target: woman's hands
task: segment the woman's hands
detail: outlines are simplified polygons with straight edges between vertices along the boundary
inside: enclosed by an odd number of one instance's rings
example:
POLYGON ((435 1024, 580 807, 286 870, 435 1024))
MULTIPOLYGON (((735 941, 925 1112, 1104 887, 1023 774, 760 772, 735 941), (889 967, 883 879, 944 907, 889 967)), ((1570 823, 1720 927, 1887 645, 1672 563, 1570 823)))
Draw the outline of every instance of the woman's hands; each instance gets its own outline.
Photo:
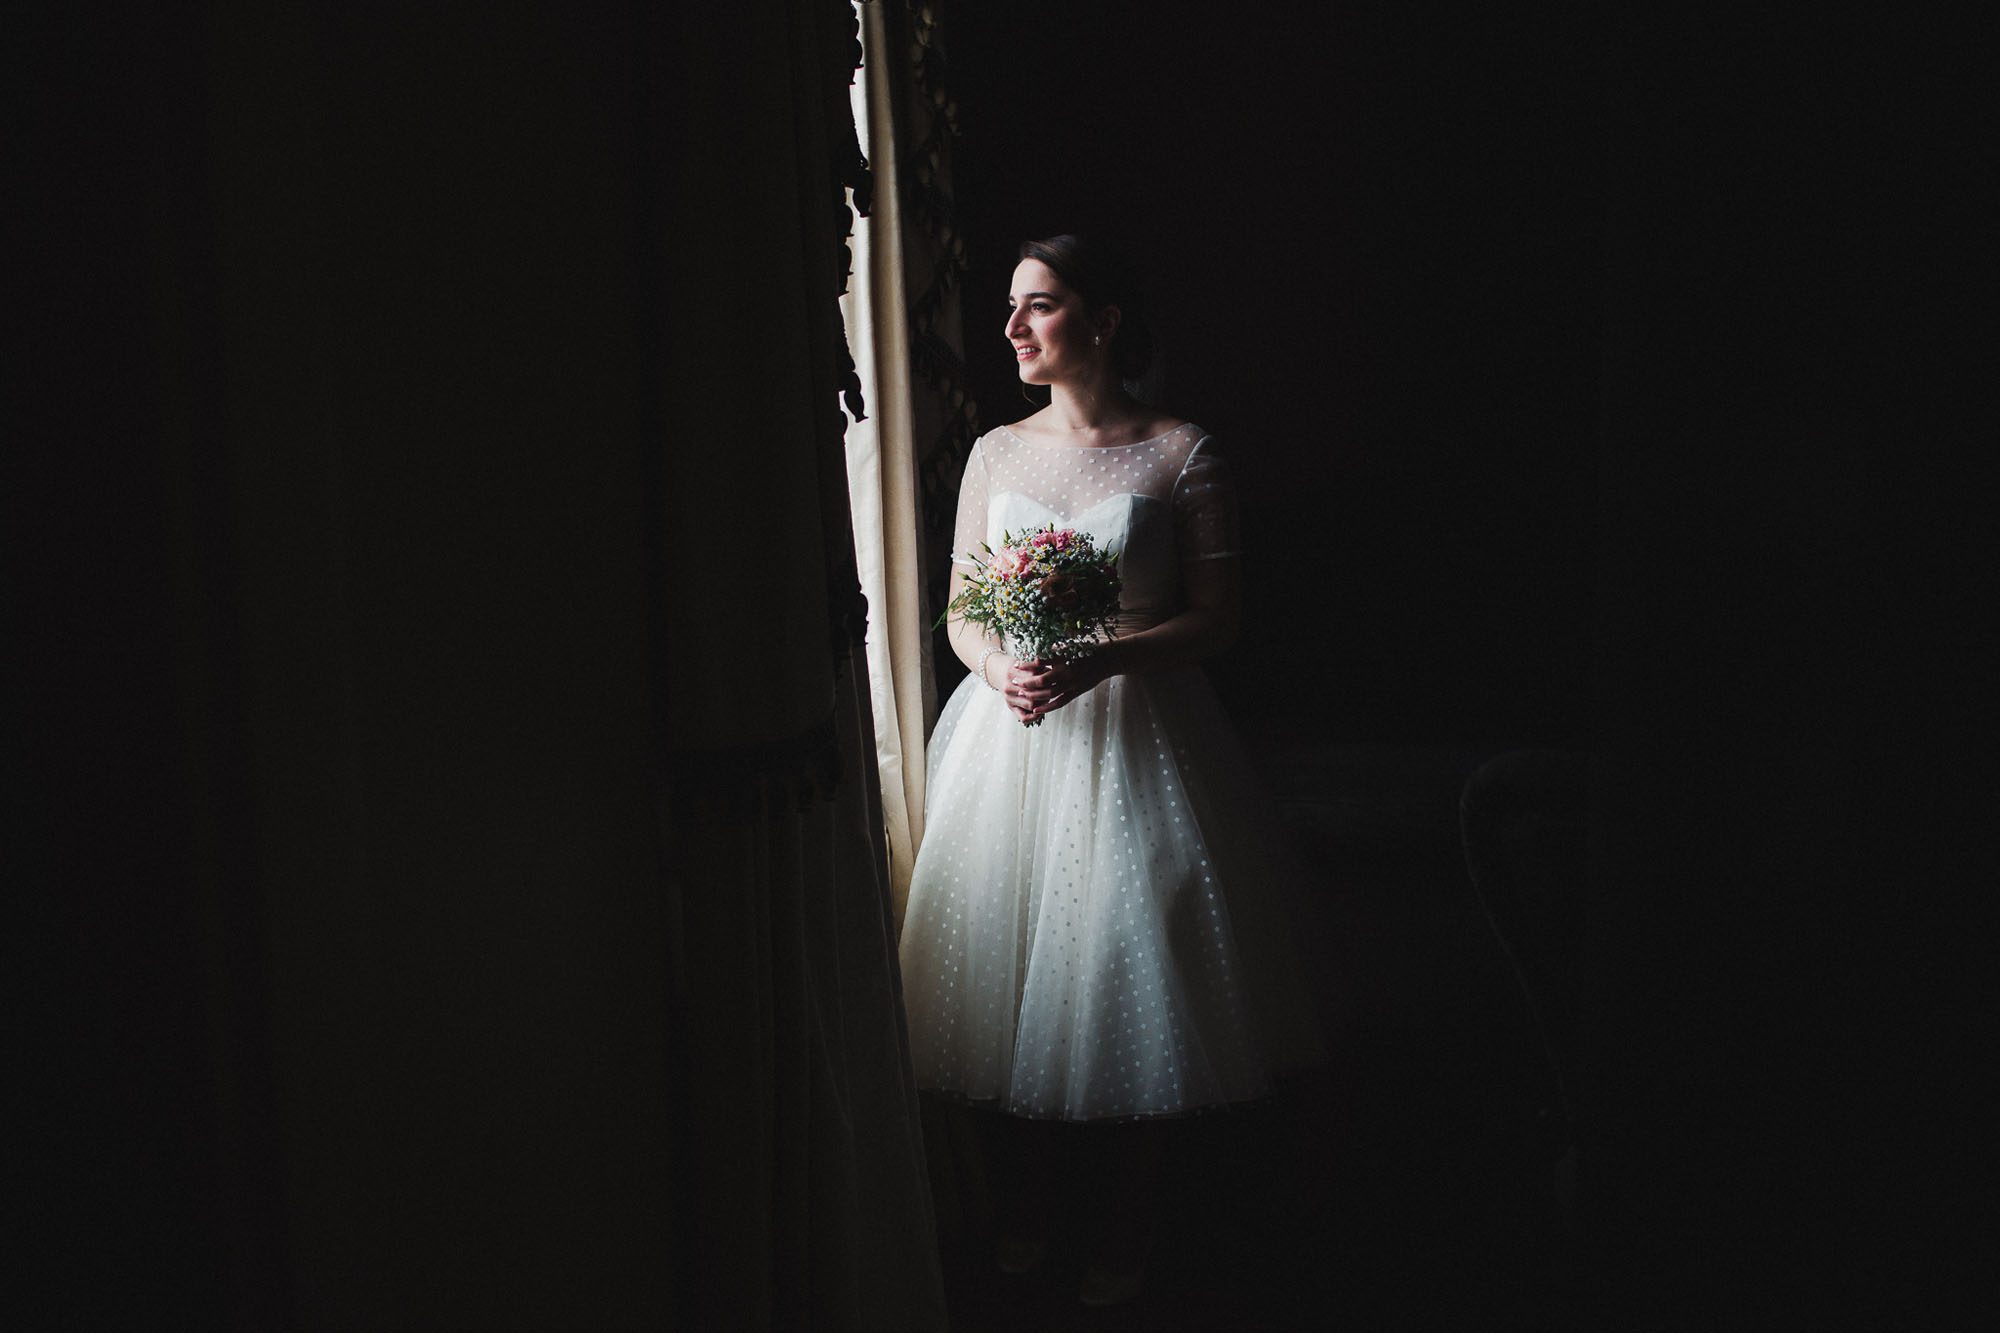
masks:
POLYGON ((982 670, 988 673, 986 683, 992 686, 994 679, 993 672, 997 671, 999 683, 996 688, 1008 708, 1024 726, 1038 715, 1026 692, 1027 683, 1032 675, 1028 664, 1004 654, 994 654, 999 660, 999 666, 991 666, 982 658, 982 670))
POLYGON ((1067 704, 1116 673, 1109 653, 1101 649, 1073 661, 1063 662, 1042 660, 1012 661, 1006 669, 1002 694, 1009 708, 1022 723, 1029 723, 1067 704))

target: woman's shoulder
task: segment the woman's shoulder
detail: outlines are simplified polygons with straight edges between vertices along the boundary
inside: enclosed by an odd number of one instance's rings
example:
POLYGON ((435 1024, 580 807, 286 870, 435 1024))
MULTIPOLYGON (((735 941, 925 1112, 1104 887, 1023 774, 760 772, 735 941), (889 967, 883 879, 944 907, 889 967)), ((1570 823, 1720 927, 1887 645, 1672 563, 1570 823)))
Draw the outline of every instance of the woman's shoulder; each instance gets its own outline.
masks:
POLYGON ((1211 456, 1216 452, 1216 439, 1202 426, 1191 420, 1167 416, 1158 423, 1159 434, 1155 438, 1162 440, 1173 449, 1176 456, 1188 461, 1211 456))
MULTIPOLYGON (((1189 444, 1208 438, 1206 431, 1187 419, 1165 412, 1155 412, 1135 419, 1123 433, 1130 436, 1129 443, 1141 444, 1161 440, 1177 435, 1184 436, 1189 444)), ((1049 423, 1049 409, 1043 408, 1014 422, 993 428, 979 437, 980 441, 998 443, 1011 439, 1037 443, 1061 443, 1065 434, 1049 423)))
POLYGON ((1032 438, 1049 433, 1044 424, 1049 410, 1045 407, 1012 422, 993 427, 982 439, 999 440, 1032 438))
POLYGON ((1176 442, 1189 446, 1204 438, 1205 432, 1189 420, 1166 411, 1156 411, 1135 421, 1128 432, 1134 445, 1164 442, 1170 445, 1176 442))
POLYGON ((1059 433, 1049 422, 1050 413, 1046 407, 1014 421, 995 425, 984 432, 978 439, 996 443, 1012 440, 1040 441, 1046 439, 1054 439, 1059 433))

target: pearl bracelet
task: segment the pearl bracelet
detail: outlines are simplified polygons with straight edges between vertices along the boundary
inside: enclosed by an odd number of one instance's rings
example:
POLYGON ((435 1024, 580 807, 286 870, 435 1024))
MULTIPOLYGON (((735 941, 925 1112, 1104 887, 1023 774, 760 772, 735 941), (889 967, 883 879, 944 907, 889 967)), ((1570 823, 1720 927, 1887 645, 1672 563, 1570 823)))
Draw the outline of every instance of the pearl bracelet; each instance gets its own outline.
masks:
POLYGON ((990 647, 982 654, 977 669, 983 683, 996 692, 1000 692, 1000 686, 993 685, 986 673, 986 665, 989 658, 1003 649, 990 647))

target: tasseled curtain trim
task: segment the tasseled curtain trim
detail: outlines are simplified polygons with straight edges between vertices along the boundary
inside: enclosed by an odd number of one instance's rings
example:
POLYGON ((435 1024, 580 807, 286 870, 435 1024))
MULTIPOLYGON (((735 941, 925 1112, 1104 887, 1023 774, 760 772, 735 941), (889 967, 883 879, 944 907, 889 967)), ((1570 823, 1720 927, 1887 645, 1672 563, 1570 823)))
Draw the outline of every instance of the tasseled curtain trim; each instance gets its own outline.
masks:
POLYGON ((832 799, 839 787, 840 763, 834 716, 830 713, 826 719, 799 733, 760 744, 701 751, 676 751, 668 753, 666 778, 670 808, 699 818, 738 822, 781 811, 805 812, 816 803, 832 799))
MULTIPOLYGON (((800 732, 766 742, 702 750, 669 749, 665 761, 667 796, 672 809, 694 811, 698 817, 740 821, 783 810, 803 813, 816 803, 831 800, 838 793, 841 767, 834 713, 830 711, 825 719, 800 732)), ((856 651, 865 641, 868 605, 858 589, 849 589, 845 598, 831 594, 836 686, 847 671, 856 651)))

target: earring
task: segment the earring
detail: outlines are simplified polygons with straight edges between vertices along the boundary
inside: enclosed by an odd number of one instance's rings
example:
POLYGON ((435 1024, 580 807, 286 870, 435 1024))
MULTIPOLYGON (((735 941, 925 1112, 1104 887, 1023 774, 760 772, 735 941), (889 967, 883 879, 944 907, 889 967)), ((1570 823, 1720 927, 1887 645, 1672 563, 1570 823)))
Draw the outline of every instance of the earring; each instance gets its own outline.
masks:
POLYGON ((1093 335, 1093 345, 1101 345, 1102 340, 1100 335, 1093 335))

